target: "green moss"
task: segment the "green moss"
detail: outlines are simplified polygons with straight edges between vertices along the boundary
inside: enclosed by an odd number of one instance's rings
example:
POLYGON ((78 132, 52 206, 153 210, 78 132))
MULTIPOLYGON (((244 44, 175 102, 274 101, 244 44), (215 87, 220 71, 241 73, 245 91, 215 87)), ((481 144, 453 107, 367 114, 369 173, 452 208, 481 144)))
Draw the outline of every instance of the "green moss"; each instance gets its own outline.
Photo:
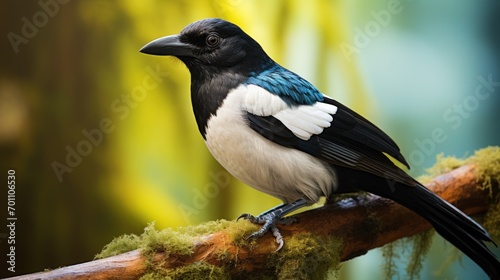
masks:
POLYGON ((232 222, 232 224, 226 228, 226 231, 231 238, 231 241, 237 246, 246 246, 255 244, 255 239, 249 240, 245 240, 248 236, 259 229, 259 226, 250 222, 247 220, 242 219, 235 222, 232 222))
MULTIPOLYGON (((475 164, 478 177, 478 189, 489 191, 488 192, 493 201, 483 219, 483 225, 493 237, 500 237, 500 147, 489 147, 476 151, 474 155, 466 159, 460 159, 453 157, 444 157, 442 153, 437 156, 437 161, 435 165, 427 170, 426 174, 417 179, 423 183, 429 182, 433 178, 466 164, 475 164)), ((384 269, 386 273, 386 278, 393 278, 397 276, 396 266, 396 262, 401 262, 401 251, 408 246, 408 242, 412 243, 411 255, 407 264, 407 278, 418 280, 424 258, 430 247, 432 240, 433 231, 429 231, 411 237, 400 240, 384 246, 383 251, 386 260, 384 269)), ((445 263, 450 264, 462 254, 450 254, 450 259, 445 263)))
POLYGON ((226 230, 228 228, 232 226, 234 226, 235 221, 229 221, 221 219, 222 220, 211 221, 205 222, 205 223, 193 226, 180 227, 175 230, 182 234, 186 234, 192 236, 198 236, 211 234, 222 230, 226 230))
POLYGON ((432 244, 432 238, 434 234, 433 229, 419 234, 397 240, 384 246, 382 250, 385 260, 383 269, 384 269, 385 278, 390 279, 399 278, 399 266, 406 266, 406 275, 405 279, 420 279, 420 273, 422 269, 425 258, 432 244))
POLYGON ((434 178, 438 176, 448 172, 461 166, 466 163, 466 160, 460 159, 453 157, 444 157, 444 153, 441 153, 436 156, 436 161, 435 165, 431 167, 426 170, 426 174, 422 175, 418 178, 418 181, 425 184, 430 181, 434 178))
POLYGON ((423 266, 424 259, 428 252, 432 244, 432 239, 434 232, 433 230, 430 230, 409 238, 413 239, 412 240, 413 246, 406 270, 408 275, 410 279, 418 279, 423 266))
POLYGON ((490 147, 477 151, 471 160, 477 164, 477 171, 480 177, 481 186, 479 186, 480 189, 487 190, 493 201, 490 205, 488 210, 484 217, 483 225, 494 238, 500 239, 500 147, 490 147))
POLYGON ((161 230, 156 230, 153 222, 148 225, 140 236, 132 234, 118 237, 113 240, 103 248, 102 252, 96 255, 96 258, 104 258, 137 249, 141 249, 146 254, 160 251, 169 254, 187 255, 192 253, 192 247, 197 238, 206 235, 223 230, 227 230, 234 239, 239 239, 244 235, 252 230, 256 230, 256 226, 246 221, 238 221, 238 222, 222 220, 212 221, 195 226, 180 227, 175 229, 169 228, 161 230))
POLYGON ((491 235, 497 238, 500 238, 500 147, 492 146, 476 151, 472 157, 465 159, 459 159, 452 157, 444 157, 441 153, 437 158, 437 162, 434 167, 427 170, 427 175, 419 178, 421 182, 425 182, 436 176, 445 173, 465 164, 475 164, 478 177, 478 188, 487 191, 492 200, 488 210, 484 216, 483 225, 491 235))
POLYGON ((482 183, 483 184, 479 187, 484 190, 488 190, 489 194, 493 199, 494 195, 499 195, 500 185, 500 147, 490 147, 483 149, 476 152, 473 157, 470 158, 470 162, 477 164, 477 172, 482 183))
POLYGON ((138 249, 141 243, 141 240, 139 236, 132 234, 128 235, 126 234, 116 238, 106 245, 100 253, 95 256, 95 259, 100 259, 120 254, 137 249, 138 249))
POLYGON ((400 242, 399 240, 394 242, 389 243, 382 247, 382 253, 384 257, 384 262, 383 271, 386 279, 392 279, 396 278, 397 275, 398 277, 398 272, 396 262, 400 260, 399 250, 398 249, 403 247, 401 245, 400 247, 400 242))
MULTIPOLYGON (((153 222, 149 224, 141 235, 125 235, 115 238, 112 242, 105 246, 101 253, 99 253, 95 258, 103 258, 119 254, 136 249, 140 249, 146 257, 151 258, 158 252, 163 252, 166 257, 172 255, 189 255, 193 253, 193 247, 197 238, 216 232, 223 230, 227 230, 237 238, 245 233, 239 233, 238 227, 245 229, 249 228, 244 221, 238 222, 234 222, 223 220, 213 221, 195 226, 181 227, 175 229, 169 228, 161 230, 156 230, 153 222)), ((152 261, 149 261, 149 272, 144 275, 141 279, 227 279, 224 269, 204 262, 198 262, 191 265, 185 266, 175 269, 165 269, 159 264, 155 265, 152 261)))
POLYGON ((437 155, 436 164, 432 167, 426 170, 426 174, 418 178, 420 182, 426 183, 435 177, 448 172, 461 166, 467 164, 474 164, 478 167, 476 171, 481 185, 478 187, 483 190, 487 190, 491 196, 499 191, 500 173, 500 147, 490 146, 491 147, 484 148, 475 152, 474 155, 466 159, 461 159, 453 157, 444 157, 443 153, 437 155))
POLYGON ((270 257, 269 263, 275 271, 278 279, 325 279, 329 273, 336 272, 340 267, 340 254, 343 246, 341 239, 330 237, 322 237, 314 235, 310 233, 302 233, 293 235, 290 239, 286 240, 284 248, 280 251, 270 257))
POLYGON ((497 196, 496 199, 497 203, 493 204, 489 207, 488 211, 485 216, 484 219, 483 225, 488 231, 491 236, 495 239, 500 239, 500 205, 499 200, 500 202, 500 197, 497 196))
POLYGON ((437 163, 431 168, 427 170, 427 174, 418 179, 422 182, 425 182, 436 176, 443 174, 465 164, 475 164, 478 177, 478 188, 487 191, 492 200, 488 210, 484 216, 483 225, 492 237, 500 238, 500 147, 493 146, 484 148, 475 152, 474 155, 466 159, 459 159, 452 157, 444 157, 441 153, 437 158, 437 163))
MULTIPOLYGON (((146 257, 150 258, 157 252, 163 252, 168 256, 172 254, 177 255, 190 255, 193 251, 193 245, 198 237, 224 230, 229 234, 233 243, 240 246, 258 246, 257 240, 245 241, 245 237, 257 230, 257 226, 245 220, 235 221, 220 220, 206 223, 196 226, 182 227, 174 230, 170 228, 160 230, 156 230, 153 223, 149 224, 141 235, 126 235, 116 238, 112 242, 105 246, 102 252, 98 254, 95 258, 103 258, 137 249, 142 250, 146 257)), ((324 279, 328 274, 339 269, 339 259, 342 243, 338 239, 319 237, 312 234, 297 234, 285 241, 285 246, 278 252, 270 256, 267 262, 267 268, 238 276, 239 279, 324 279)), ((227 259, 226 267, 218 267, 204 262, 200 262, 174 269, 166 269, 156 262, 149 261, 149 271, 140 279, 230 279, 230 275, 225 271, 231 266, 238 265, 238 259, 234 259, 225 252, 217 252, 220 260, 227 259)))
MULTIPOLYGON (((164 229, 159 231, 154 228, 154 224, 151 224, 146 227, 144 232, 141 236, 142 242, 140 248, 144 255, 151 259, 157 252, 165 252, 165 258, 167 258, 171 255, 188 255, 192 254, 195 240, 194 236, 176 231, 171 228, 164 229)), ((153 267, 153 262, 149 262, 150 268, 156 270, 161 268, 161 262, 157 267, 153 267)))

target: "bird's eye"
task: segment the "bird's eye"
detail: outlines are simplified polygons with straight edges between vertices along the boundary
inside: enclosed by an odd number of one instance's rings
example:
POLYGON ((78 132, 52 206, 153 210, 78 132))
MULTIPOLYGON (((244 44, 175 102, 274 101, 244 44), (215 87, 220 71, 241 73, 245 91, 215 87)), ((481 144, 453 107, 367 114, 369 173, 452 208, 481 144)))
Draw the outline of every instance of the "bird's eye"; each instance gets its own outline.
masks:
POLYGON ((220 37, 218 35, 214 34, 211 34, 207 36, 205 42, 206 40, 206 45, 210 47, 215 47, 219 45, 220 41, 220 37))

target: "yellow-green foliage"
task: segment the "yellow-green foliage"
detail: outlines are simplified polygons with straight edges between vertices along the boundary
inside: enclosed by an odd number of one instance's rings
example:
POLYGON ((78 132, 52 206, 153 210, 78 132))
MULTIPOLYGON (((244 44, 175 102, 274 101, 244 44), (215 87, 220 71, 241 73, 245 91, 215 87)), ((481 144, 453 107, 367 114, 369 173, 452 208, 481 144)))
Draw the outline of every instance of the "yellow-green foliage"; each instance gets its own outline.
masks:
MULTIPOLYGON (((489 209, 484 216, 483 225, 493 237, 500 237, 500 147, 488 147, 483 149, 476 151, 474 155, 466 159, 460 159, 453 157, 444 157, 442 153, 437 156, 437 161, 435 165, 427 170, 427 173, 419 178, 419 182, 426 183, 435 177, 450 171, 466 164, 475 164, 479 183, 478 187, 482 190, 487 190, 489 194, 493 199, 489 209)), ((383 252, 386 259, 385 268, 386 278, 393 278, 396 276, 395 263, 401 261, 399 251, 408 246, 408 242, 412 243, 412 248, 411 255, 407 263, 407 278, 414 279, 418 279, 420 271, 422 267, 423 258, 428 251, 431 244, 433 231, 429 231, 411 237, 402 239, 383 247, 383 252)), ((450 259, 456 259, 455 255, 450 259)))

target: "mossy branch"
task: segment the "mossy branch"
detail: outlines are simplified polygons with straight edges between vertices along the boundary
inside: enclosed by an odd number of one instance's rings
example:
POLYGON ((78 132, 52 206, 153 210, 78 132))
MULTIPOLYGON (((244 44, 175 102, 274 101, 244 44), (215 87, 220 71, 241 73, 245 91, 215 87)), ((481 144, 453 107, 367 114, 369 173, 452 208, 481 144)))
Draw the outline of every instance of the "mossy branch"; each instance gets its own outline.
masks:
MULTIPOLYGON (((411 236, 430 229, 431 225, 409 210, 389 200, 370 195, 344 199, 320 208, 298 214, 300 222, 279 228, 285 239, 285 247, 277 253, 274 238, 270 233, 257 240, 247 242, 243 239, 257 227, 245 221, 223 221, 211 222, 198 226, 156 231, 151 224, 141 236, 131 235, 122 236, 110 243, 98 257, 102 259, 49 271, 23 276, 19 279, 153 279, 161 278, 184 279, 226 279, 235 278, 283 279, 296 278, 321 279, 337 268, 340 262, 365 254, 369 250, 379 247, 401 238, 411 236), (121 253, 135 248, 139 248, 129 252, 121 253)), ((435 177, 426 184, 428 188, 470 215, 485 213, 490 209, 498 209, 498 183, 500 179, 500 148, 493 147, 481 150, 468 160, 441 159, 441 164, 434 167, 435 173, 446 173, 435 177)), ((498 226, 498 210, 493 213, 488 213, 491 219, 490 224, 498 226)))

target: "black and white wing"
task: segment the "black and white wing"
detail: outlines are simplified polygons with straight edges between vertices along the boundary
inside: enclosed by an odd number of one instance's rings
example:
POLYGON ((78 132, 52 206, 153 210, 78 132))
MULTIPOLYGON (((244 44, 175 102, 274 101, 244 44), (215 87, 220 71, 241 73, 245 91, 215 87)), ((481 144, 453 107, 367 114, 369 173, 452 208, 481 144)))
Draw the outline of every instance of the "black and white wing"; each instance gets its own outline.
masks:
POLYGON ((400 152, 399 148, 391 138, 376 126, 355 112, 338 102, 325 96, 323 101, 319 101, 311 105, 300 105, 291 107, 280 101, 280 97, 270 93, 255 85, 257 94, 249 95, 249 101, 246 106, 248 123, 252 129, 271 141, 290 148, 294 148, 303 151, 321 159, 335 166, 341 166, 370 173, 385 178, 409 185, 418 184, 403 171, 394 165, 384 154, 388 154, 407 166, 408 164, 400 152))

